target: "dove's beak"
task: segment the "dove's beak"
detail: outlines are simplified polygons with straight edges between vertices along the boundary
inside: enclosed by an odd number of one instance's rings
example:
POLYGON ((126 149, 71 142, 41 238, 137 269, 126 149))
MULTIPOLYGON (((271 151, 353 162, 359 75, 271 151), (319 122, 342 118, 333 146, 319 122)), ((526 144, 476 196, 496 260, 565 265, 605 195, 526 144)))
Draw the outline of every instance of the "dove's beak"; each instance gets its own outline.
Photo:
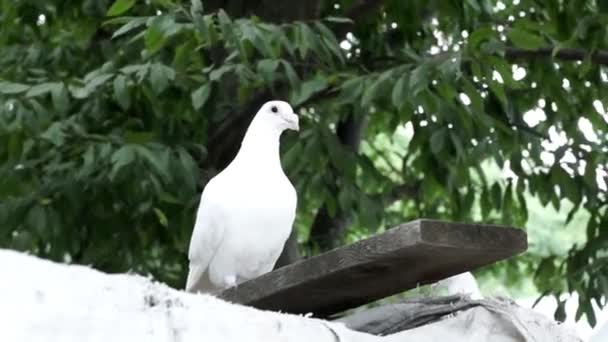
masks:
POLYGON ((288 128, 297 131, 299 131, 299 117, 294 113, 293 113, 287 118, 288 128))

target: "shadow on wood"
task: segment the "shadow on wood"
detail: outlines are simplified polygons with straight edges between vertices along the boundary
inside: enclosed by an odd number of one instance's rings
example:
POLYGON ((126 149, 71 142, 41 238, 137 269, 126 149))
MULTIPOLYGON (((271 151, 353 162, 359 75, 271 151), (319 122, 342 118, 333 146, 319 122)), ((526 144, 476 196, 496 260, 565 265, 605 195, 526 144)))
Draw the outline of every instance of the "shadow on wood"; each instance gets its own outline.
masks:
POLYGON ((527 250, 527 235, 523 230, 503 226, 455 223, 423 219, 404 224, 377 235, 281 268, 221 292, 218 296, 225 300, 264 309, 295 313, 313 313, 317 316, 324 317, 426 284, 505 259, 527 250))

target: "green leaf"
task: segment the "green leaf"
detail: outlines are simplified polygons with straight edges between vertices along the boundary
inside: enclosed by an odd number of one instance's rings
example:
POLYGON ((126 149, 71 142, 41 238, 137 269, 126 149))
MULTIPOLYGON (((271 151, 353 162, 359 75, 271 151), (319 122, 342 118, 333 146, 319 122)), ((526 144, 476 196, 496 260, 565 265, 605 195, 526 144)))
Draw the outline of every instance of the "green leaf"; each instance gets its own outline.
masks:
POLYGON ((26 94, 26 97, 34 97, 45 94, 49 93, 55 89, 61 87, 62 85, 61 83, 53 82, 51 83, 43 83, 35 85, 30 88, 26 94))
POLYGON ((482 43, 479 49, 480 53, 486 55, 497 55, 503 58, 505 53, 505 48, 506 44, 504 42, 494 39, 482 43))
POLYGON ((295 70, 292 65, 288 62, 282 59, 281 63, 283 66, 284 71, 287 78, 291 87, 295 88, 300 81, 300 80, 295 70))
POLYGON ((592 216, 588 221, 586 229, 587 240, 591 241, 596 238, 596 237, 599 227, 597 223, 597 220, 592 216))
POLYGON ((443 103, 450 103, 457 97, 457 93, 454 85, 450 82, 443 81, 439 81, 435 86, 436 90, 441 97, 442 99, 446 101, 443 103))
POLYGON ((123 35, 139 27, 144 25, 148 21, 149 17, 136 17, 122 26, 117 30, 114 32, 111 38, 113 39, 123 35))
POLYGON ((576 205, 568 212, 565 222, 566 225, 570 223, 574 217, 574 215, 578 213, 580 208, 580 203, 576 205))
POLYGON ((107 13, 107 16, 117 16, 122 14, 129 10, 131 8, 132 8, 136 1, 134 0, 118 0, 114 2, 114 3, 110 8, 107 13))
POLYGON ((135 161, 135 154, 132 145, 124 145, 113 153, 111 159, 112 164, 112 168, 111 172, 109 176, 111 180, 114 180, 116 176, 120 170, 129 165, 135 161))
POLYGON ((316 35, 309 26, 303 23, 298 24, 299 32, 299 36, 300 38, 298 46, 300 50, 302 57, 306 58, 308 56, 308 52, 316 50, 318 43, 318 39, 316 35))
POLYGON ((113 86, 114 96, 117 101, 123 110, 127 110, 130 106, 131 101, 127 86, 127 77, 123 75, 118 75, 113 82, 113 86))
POLYGON ((48 117, 49 115, 49 109, 47 106, 43 106, 35 99, 30 99, 26 102, 28 103, 33 107, 34 111, 44 117, 48 117))
POLYGON ((217 69, 213 69, 209 74, 209 80, 212 81, 219 81, 225 73, 230 72, 228 71, 234 70, 234 66, 232 65, 224 65, 217 69))
POLYGON ((38 205, 34 205, 28 212, 26 220, 27 225, 32 229, 40 234, 41 233, 45 235, 45 230, 47 230, 46 223, 46 215, 44 207, 38 205))
POLYGON ((151 64, 150 73, 150 82, 153 90, 157 95, 163 92, 167 88, 169 81, 173 81, 175 77, 175 71, 170 67, 163 64, 157 63, 151 64))
POLYGON ((339 43, 336 38, 333 32, 326 25, 321 22, 315 22, 315 26, 322 35, 322 42, 324 42, 327 49, 332 52, 335 57, 343 64, 346 60, 344 59, 345 55, 344 51, 340 48, 339 43))
POLYGON ((552 183, 559 185, 561 191, 563 196, 567 197, 575 205, 579 203, 582 199, 582 195, 579 187, 576 183, 574 178, 573 178, 558 164, 551 170, 552 183))
POLYGON ((411 94, 411 96, 415 96, 427 87, 429 81, 428 76, 429 78, 429 72, 428 68, 424 63, 412 71, 410 76, 409 83, 409 87, 411 94))
POLYGON ((287 148, 282 158, 282 163, 285 169, 291 171, 291 175, 298 174, 292 170, 297 170, 297 166, 302 166, 298 165, 303 151, 303 144, 297 142, 292 144, 290 148, 287 148))
POLYGON ((279 65, 279 60, 269 59, 261 59, 257 64, 257 72, 264 77, 265 80, 270 83, 275 77, 275 72, 277 69, 279 65))
POLYGON ((87 90, 89 93, 92 92, 98 87, 102 85, 111 78, 114 76, 111 74, 101 74, 91 79, 86 85, 87 90))
POLYGON ((445 144, 447 131, 445 128, 442 128, 437 130, 431 135, 430 142, 431 150, 433 154, 437 155, 441 154, 440 153, 443 149, 445 144))
POLYGON ((467 2, 475 11, 476 12, 481 12, 481 8, 477 0, 467 0, 467 2))
POLYGON ((224 40, 231 42, 238 48, 239 41, 237 41, 235 32, 234 31, 234 27, 231 20, 227 14, 223 9, 220 9, 217 14, 217 16, 219 23, 219 27, 222 34, 224 40))
POLYGON ((466 94, 469 98, 471 102, 471 108, 475 114, 480 115, 485 115, 483 99, 480 95, 478 90, 471 81, 467 78, 463 78, 463 87, 466 94))
POLYGON ((157 138, 157 134, 153 132, 141 132, 128 130, 124 132, 123 137, 124 141, 128 144, 138 144, 142 145, 151 142, 157 138))
POLYGON ((167 38, 178 32, 178 27, 173 18, 169 16, 157 16, 152 19, 151 22, 144 35, 144 40, 148 57, 153 55, 161 49, 165 45, 167 38))
POLYGON ((70 91, 73 97, 77 99, 84 99, 90 96, 96 89, 98 87, 102 85, 111 78, 114 76, 111 74, 99 74, 89 79, 89 80, 84 87, 79 87, 70 85, 70 91))
POLYGON ((297 92, 293 96, 291 102, 294 107, 299 105, 303 103, 307 100, 314 94, 326 88, 327 86, 325 79, 313 79, 301 83, 300 87, 297 92))
POLYGON ((163 211, 158 208, 154 207, 156 208, 153 208, 154 213, 155 213, 159 223, 164 227, 167 228, 168 226, 168 220, 166 216, 163 211))
POLYGON ((342 175, 351 182, 355 182, 356 174, 356 169, 351 166, 355 163, 354 157, 351 152, 344 147, 344 145, 339 142, 335 135, 327 134, 323 134, 323 142, 327 149, 328 153, 331 157, 330 161, 335 168, 340 171, 341 175, 342 175))
POLYGON ((504 85, 496 81, 493 80, 489 82, 489 86, 492 92, 499 100, 502 105, 505 111, 508 107, 508 100, 504 89, 504 85))
POLYGON ((67 112, 69 108, 69 98, 67 89, 63 83, 59 83, 59 85, 52 89, 51 94, 53 105, 56 110, 61 114, 67 112))
POLYGON ((584 177, 584 181, 588 186, 592 188, 596 188, 597 186, 596 175, 595 166, 591 164, 587 164, 585 168, 585 171, 583 177, 584 177))
POLYGON ((178 154, 181 165, 184 172, 183 176, 188 189, 192 191, 196 191, 196 186, 198 182, 199 169, 195 161, 189 153, 183 148, 178 148, 178 154))
POLYGON ((198 110, 203 107, 203 106, 206 102, 210 94, 211 90, 210 84, 209 83, 205 83, 191 94, 191 96, 192 104, 195 110, 198 110))
POLYGON ((591 303, 589 300, 585 301, 583 305, 585 314, 590 326, 594 327, 597 323, 597 319, 596 318, 594 309, 591 305, 591 303))
POLYGON ((554 319, 560 322, 564 322, 566 319, 566 309, 565 307, 566 301, 564 301, 558 300, 558 305, 554 313, 554 319))
POLYGON ((216 38, 215 30, 213 25, 209 25, 209 22, 204 18, 207 18, 197 13, 193 13, 193 22, 197 31, 200 35, 201 39, 206 40, 208 43, 213 44, 216 38))
POLYGON ((129 65, 124 67, 120 69, 121 72, 128 75, 128 74, 141 73, 148 70, 148 64, 137 64, 133 65, 129 65))
POLYGON ((21 93, 27 91, 31 87, 28 85, 18 83, 8 82, 0 82, 0 94, 5 94, 9 95, 21 93))
POLYGON ((203 5, 201 1, 202 0, 191 0, 191 5, 190 10, 191 14, 199 13, 203 13, 203 5))
POLYGON ((170 169, 170 154, 168 148, 156 148, 152 149, 142 145, 135 145, 134 148, 137 154, 143 158, 154 170, 155 172, 165 180, 169 180, 171 176, 170 169))
POLYGON ((391 99, 392 99, 392 103, 396 108, 400 108, 403 103, 407 100, 408 96, 406 87, 408 83, 409 79, 407 74, 403 74, 398 80, 395 84, 393 88, 391 99))
POLYGON ((65 140, 65 134, 63 130, 63 125, 59 122, 53 122, 41 135, 41 137, 50 142, 54 145, 57 146, 63 145, 65 140))
POLYGON ((361 95, 363 91, 365 82, 363 77, 354 77, 349 79, 341 84, 340 89, 340 93, 339 97, 340 103, 351 104, 355 102, 361 95))
POLYGON ((468 42, 467 46, 474 49, 478 49, 478 48, 482 42, 493 39, 497 36, 496 32, 489 26, 483 26, 474 30, 468 38, 468 42))
POLYGON ((503 221, 508 224, 512 224, 513 216, 512 210, 513 204, 512 188, 512 184, 510 181, 506 188, 503 198, 502 205, 502 213, 503 221))
POLYGON ((458 79, 462 75, 461 68, 461 57, 459 53, 454 53, 451 58, 446 59, 437 66, 437 69, 444 80, 451 81, 458 79))
POLYGON ((507 36, 513 44, 517 47, 527 49, 536 49, 546 44, 543 38, 533 33, 520 28, 514 27, 507 32, 507 36))
POLYGON ((500 75, 506 85, 511 88, 516 88, 520 87, 520 83, 514 80, 513 78, 512 65, 506 62, 504 58, 493 56, 488 56, 484 59, 488 60, 495 69, 500 75))
POLYGON ((193 58, 191 51, 194 50, 192 42, 188 41, 178 46, 175 50, 175 54, 172 63, 174 69, 180 71, 184 71, 189 65, 189 63, 193 58))
POLYGON ((460 207, 460 209, 464 211, 464 213, 468 213, 470 212, 475 200, 475 190, 470 188, 468 188, 466 193, 464 197, 462 197, 462 203, 460 207))
POLYGON ((500 210, 501 206, 501 200, 502 198, 501 193, 501 189, 498 183, 494 183, 491 188, 491 197, 494 207, 498 210, 500 210))
POLYGON ((455 130, 450 130, 450 135, 449 133, 452 143, 456 150, 456 154, 458 158, 466 158, 466 154, 463 147, 461 140, 461 136, 453 131, 455 130))
POLYGON ((145 45, 148 51, 149 55, 152 55, 163 47, 164 43, 164 37, 161 31, 155 26, 150 26, 146 31, 144 38, 145 45))
POLYGON ((361 100, 362 106, 368 106, 373 103, 375 99, 383 95, 384 95, 383 88, 386 81, 393 76, 393 70, 389 70, 384 72, 377 77, 369 86, 367 86, 363 93, 363 96, 361 100))

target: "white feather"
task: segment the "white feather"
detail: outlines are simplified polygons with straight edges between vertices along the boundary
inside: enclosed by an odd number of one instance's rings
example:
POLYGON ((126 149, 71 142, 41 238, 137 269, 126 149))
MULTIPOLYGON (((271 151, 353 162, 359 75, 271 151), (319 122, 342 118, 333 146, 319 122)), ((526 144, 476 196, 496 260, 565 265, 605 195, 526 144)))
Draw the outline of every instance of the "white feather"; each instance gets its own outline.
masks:
POLYGON ((447 290, 448 295, 469 295, 473 299, 482 299, 483 297, 480 290, 477 282, 474 276, 469 272, 463 272, 465 273, 458 274, 442 280, 433 285, 447 290))
POLYGON ((189 248, 190 271, 188 277, 186 289, 193 292, 211 292, 235 285, 241 281, 253 278, 272 270, 292 229, 297 203, 297 196, 294 188, 282 170, 279 154, 279 139, 282 132, 288 128, 298 129, 297 118, 288 104, 280 101, 272 101, 262 106, 250 125, 237 155, 231 164, 208 183, 203 192, 189 248), (278 112, 271 111, 273 105, 278 112))

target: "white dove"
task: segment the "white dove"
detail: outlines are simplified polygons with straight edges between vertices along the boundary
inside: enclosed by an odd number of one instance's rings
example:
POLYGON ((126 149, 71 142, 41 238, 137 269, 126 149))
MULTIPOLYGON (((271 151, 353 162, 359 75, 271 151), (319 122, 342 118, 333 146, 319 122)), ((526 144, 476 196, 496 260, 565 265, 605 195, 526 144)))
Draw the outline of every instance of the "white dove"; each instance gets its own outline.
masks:
POLYGON ((475 277, 469 272, 466 272, 459 274, 443 279, 432 285, 433 288, 437 287, 441 289, 446 289, 448 295, 469 295, 473 299, 481 299, 484 297, 482 295, 475 277))
POLYGON ((229 166, 209 181, 202 193, 196 220, 189 247, 189 272, 185 290, 192 292, 212 292, 234 286, 243 281, 257 277, 272 270, 291 231, 295 216, 297 201, 297 195, 293 186, 284 173, 280 162, 279 143, 282 132, 287 129, 299 130, 299 121, 291 106, 285 101, 269 101, 262 106, 253 119, 244 137, 239 151, 229 166))

